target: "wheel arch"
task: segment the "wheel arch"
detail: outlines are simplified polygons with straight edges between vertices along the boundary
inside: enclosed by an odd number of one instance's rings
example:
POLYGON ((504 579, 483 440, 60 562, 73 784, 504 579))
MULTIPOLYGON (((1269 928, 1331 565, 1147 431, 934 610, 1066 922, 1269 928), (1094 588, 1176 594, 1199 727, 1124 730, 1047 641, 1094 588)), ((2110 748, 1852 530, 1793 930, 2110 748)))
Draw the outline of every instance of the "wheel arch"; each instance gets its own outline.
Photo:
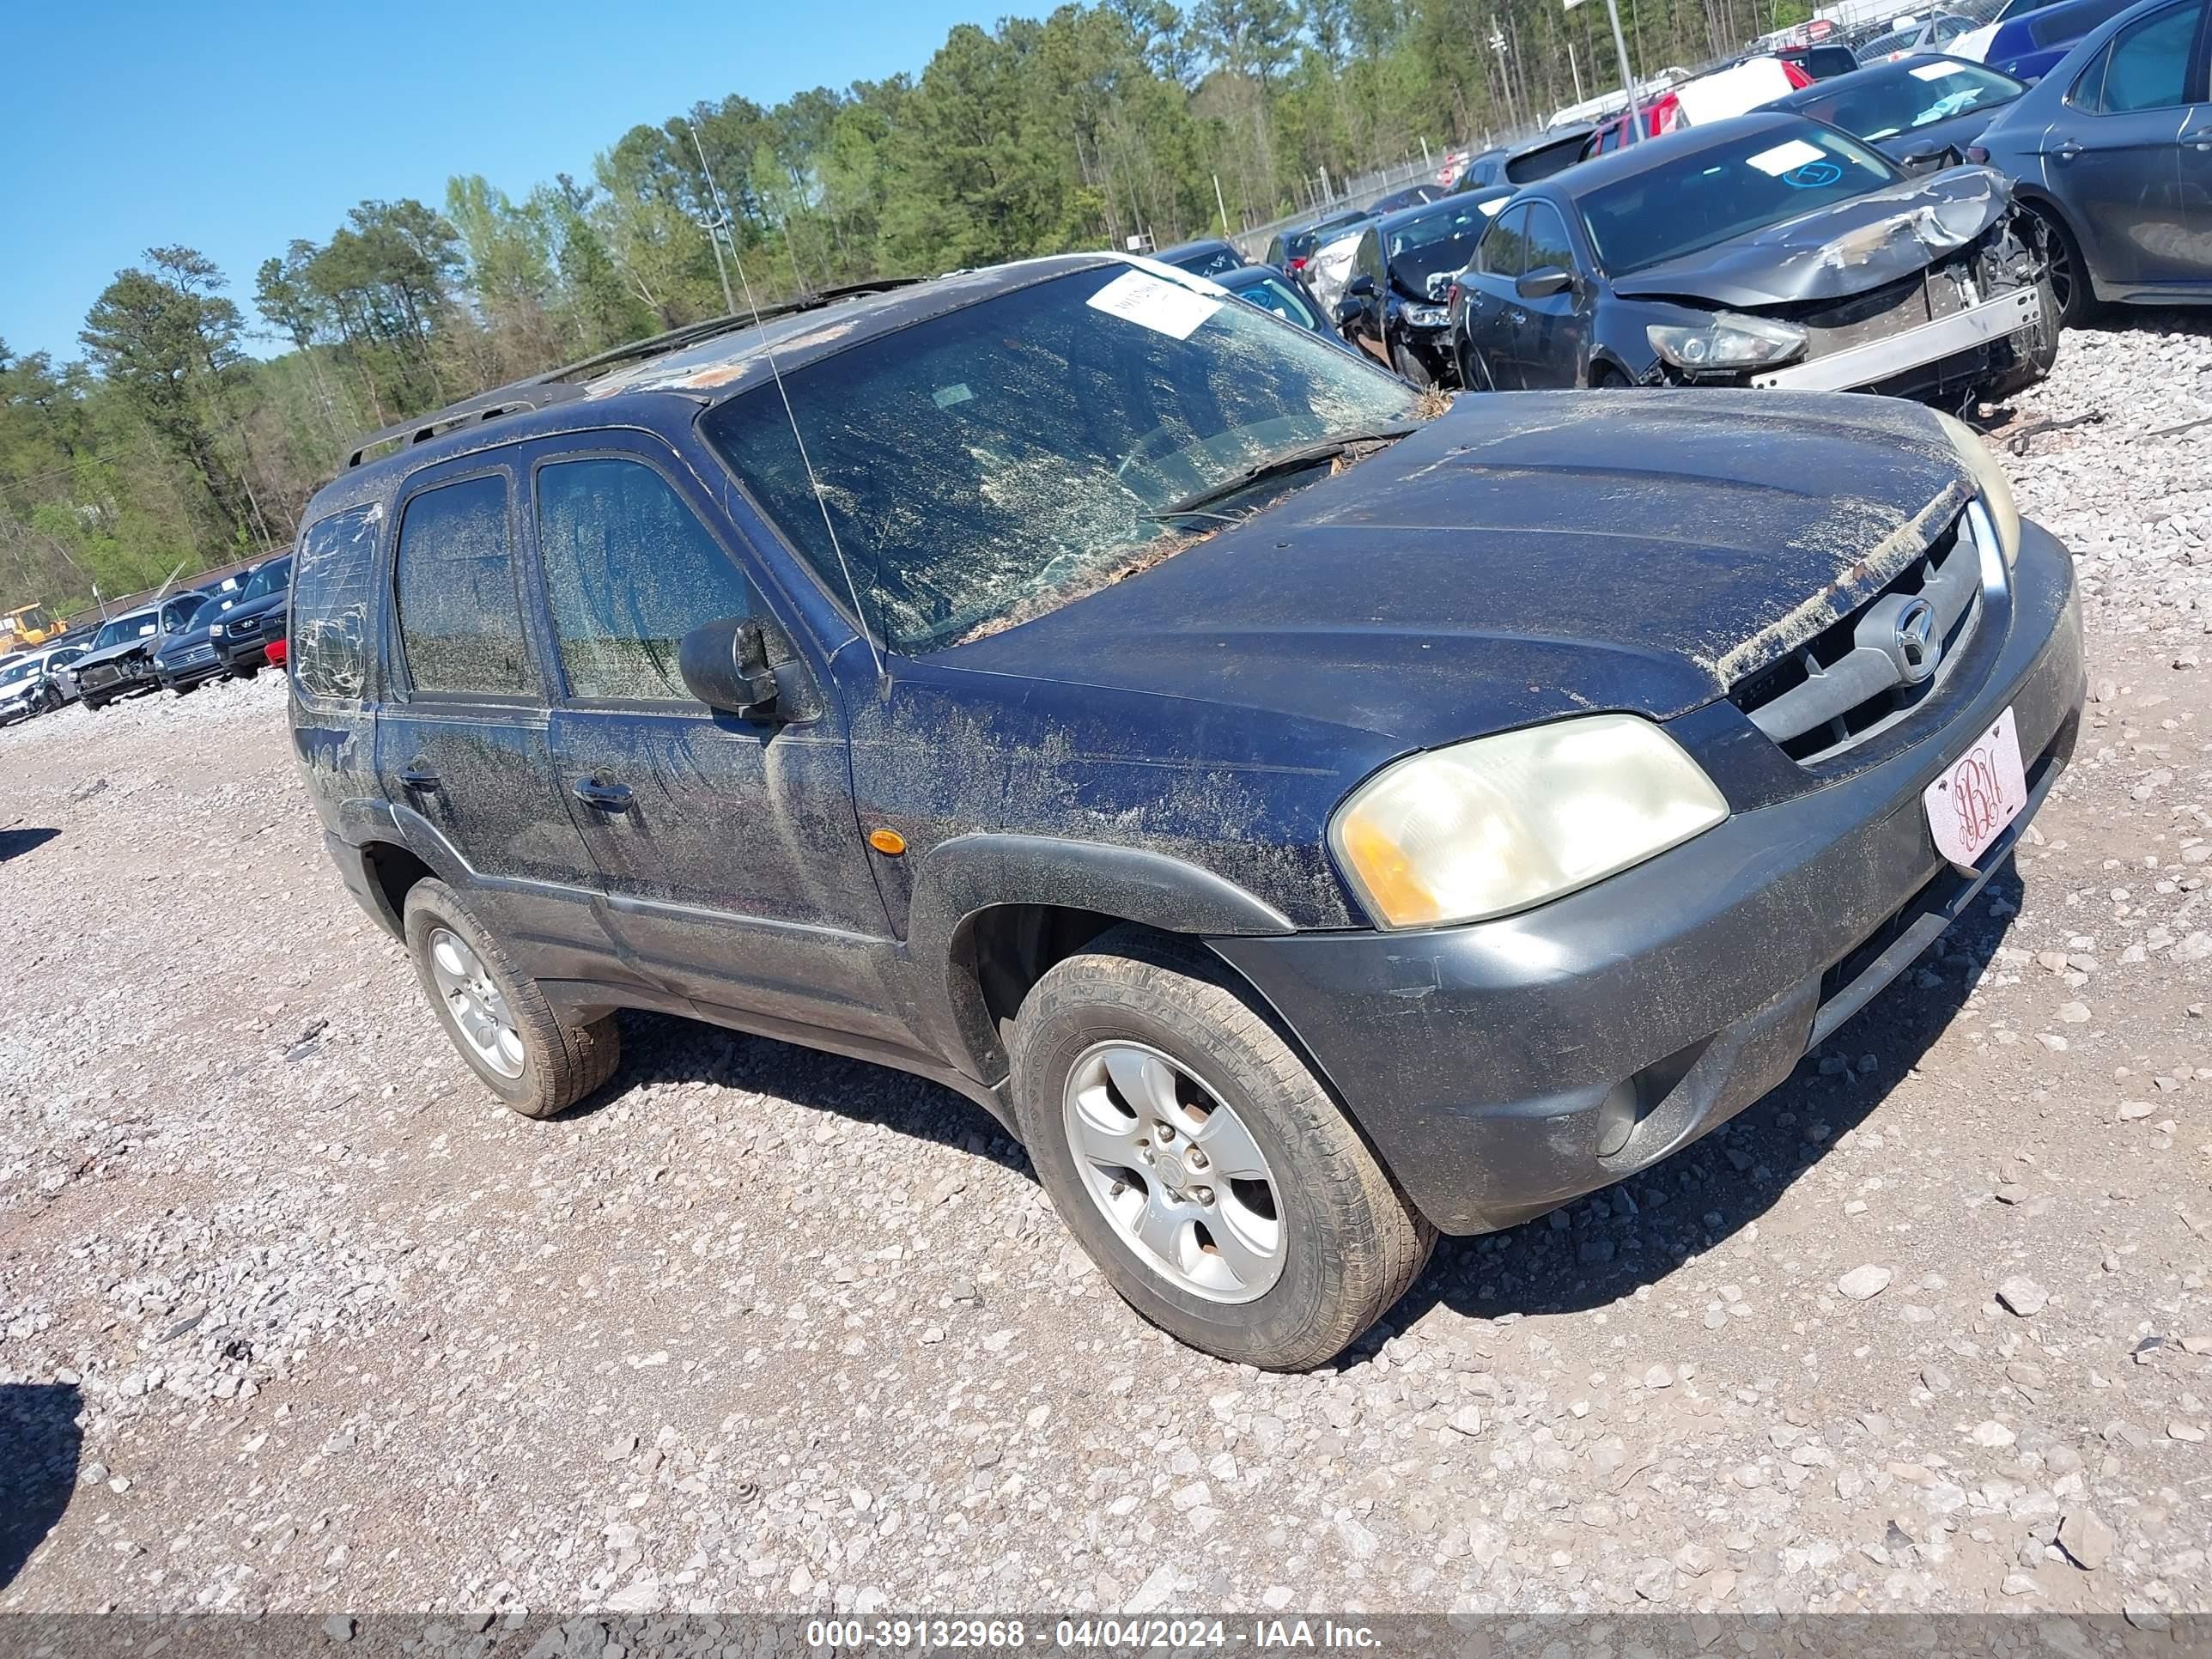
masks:
POLYGON ((997 1084, 1008 1066, 1002 1027, 1042 973, 1116 925, 1131 922, 1182 937, 1292 933, 1296 927, 1274 906, 1217 873, 1170 855, 1141 848, 1031 836, 981 834, 957 837, 933 849, 918 869, 908 930, 908 953, 922 968, 921 1020, 948 1060, 982 1083, 997 1084))

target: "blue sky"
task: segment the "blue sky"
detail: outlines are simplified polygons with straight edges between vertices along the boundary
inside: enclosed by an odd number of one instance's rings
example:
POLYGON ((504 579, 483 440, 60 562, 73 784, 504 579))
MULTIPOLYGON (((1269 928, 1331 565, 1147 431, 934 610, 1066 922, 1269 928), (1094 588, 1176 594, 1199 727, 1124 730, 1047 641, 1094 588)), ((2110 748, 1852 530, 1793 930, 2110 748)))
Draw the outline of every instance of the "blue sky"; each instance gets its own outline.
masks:
POLYGON ((253 270, 296 235, 322 240, 360 199, 413 196, 441 208, 449 174, 476 172, 515 195, 560 172, 587 176, 592 158, 628 129, 735 91, 771 105, 796 89, 921 70, 953 23, 1049 9, 999 0, 841 0, 836 4, 585 0, 451 0, 439 6, 331 3, 143 3, 141 0, 0 0, 0 61, 10 68, 0 108, 0 337, 17 353, 46 349, 60 361, 82 355, 76 333, 99 290, 149 245, 195 246, 222 266, 251 324, 253 270))

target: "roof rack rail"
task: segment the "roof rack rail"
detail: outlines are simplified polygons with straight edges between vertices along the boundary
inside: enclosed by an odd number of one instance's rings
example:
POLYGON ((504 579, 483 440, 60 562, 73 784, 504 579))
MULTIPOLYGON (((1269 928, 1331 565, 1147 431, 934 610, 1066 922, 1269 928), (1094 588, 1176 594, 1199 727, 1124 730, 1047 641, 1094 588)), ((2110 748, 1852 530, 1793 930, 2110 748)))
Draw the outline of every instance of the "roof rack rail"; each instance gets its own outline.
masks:
POLYGON ((842 299, 894 289, 922 280, 912 277, 888 277, 812 291, 744 315, 730 314, 710 319, 615 347, 537 375, 465 398, 437 410, 388 426, 362 439, 348 451, 347 468, 359 467, 372 452, 393 442, 420 443, 466 423, 488 422, 507 414, 537 410, 582 396, 587 380, 599 371, 669 353, 773 319, 817 308, 842 299))

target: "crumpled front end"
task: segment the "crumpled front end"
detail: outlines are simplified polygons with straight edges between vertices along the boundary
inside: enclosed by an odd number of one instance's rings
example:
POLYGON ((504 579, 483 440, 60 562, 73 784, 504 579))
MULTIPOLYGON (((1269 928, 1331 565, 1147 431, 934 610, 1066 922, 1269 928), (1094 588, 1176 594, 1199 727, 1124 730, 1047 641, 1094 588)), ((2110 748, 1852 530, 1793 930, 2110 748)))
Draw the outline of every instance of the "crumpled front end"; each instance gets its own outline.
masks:
MULTIPOLYGON (((1662 296, 1692 317, 1709 305, 1713 325, 1755 334, 1769 344, 1761 362, 1711 351, 1702 362, 1656 342, 1650 383, 1881 392, 1911 397, 1954 409, 2011 394, 2045 377, 2057 356, 2059 328, 2044 226, 2013 204, 2004 181, 1984 167, 1954 168, 1920 189, 1890 191, 1850 204, 1853 215, 1821 214, 1746 240, 1699 276, 1674 272, 1679 289, 1662 296)), ((1668 276, 1651 271, 1637 286, 1647 292, 1668 276)))

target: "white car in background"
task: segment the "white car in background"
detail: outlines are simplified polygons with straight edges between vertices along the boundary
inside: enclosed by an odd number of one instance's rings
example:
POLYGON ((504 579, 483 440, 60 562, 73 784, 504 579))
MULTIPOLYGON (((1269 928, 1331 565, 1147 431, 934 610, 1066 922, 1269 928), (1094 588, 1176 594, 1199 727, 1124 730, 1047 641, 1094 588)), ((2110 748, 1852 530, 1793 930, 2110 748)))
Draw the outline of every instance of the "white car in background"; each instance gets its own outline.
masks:
POLYGON ((76 698, 77 691, 69 666, 89 647, 81 643, 47 645, 0 662, 0 726, 55 709, 76 698))

